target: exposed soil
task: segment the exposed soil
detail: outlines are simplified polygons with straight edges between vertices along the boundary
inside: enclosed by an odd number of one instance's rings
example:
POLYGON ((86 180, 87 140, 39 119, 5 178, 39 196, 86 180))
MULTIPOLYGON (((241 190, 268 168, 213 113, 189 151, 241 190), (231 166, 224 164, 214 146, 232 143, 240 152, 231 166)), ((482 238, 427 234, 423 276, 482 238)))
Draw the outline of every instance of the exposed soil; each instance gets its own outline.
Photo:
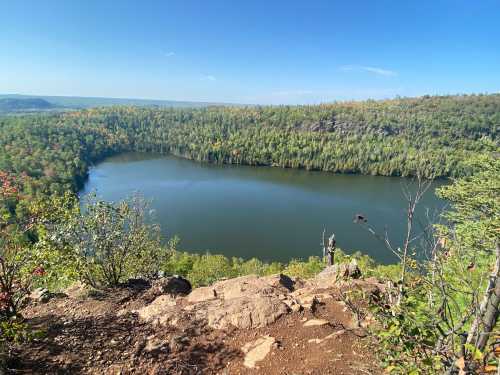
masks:
POLYGON ((195 312, 180 315, 174 326, 153 324, 141 321, 138 316, 130 311, 141 307, 148 303, 144 296, 148 292, 140 287, 125 287, 98 294, 81 296, 71 295, 52 299, 46 303, 36 303, 23 310, 24 317, 33 328, 45 332, 45 337, 15 348, 13 360, 8 364, 13 373, 32 374, 218 374, 376 374, 381 373, 370 347, 370 339, 362 328, 353 328, 352 317, 338 297, 338 289, 332 288, 322 291, 327 297, 313 307, 286 314, 267 327, 248 329, 229 328, 220 330, 210 328, 205 321, 195 319, 195 312), (271 336, 275 341, 265 359, 257 363, 255 368, 244 367, 244 345, 265 335, 271 336), (316 326, 304 326, 305 321, 319 319, 328 321, 316 326))

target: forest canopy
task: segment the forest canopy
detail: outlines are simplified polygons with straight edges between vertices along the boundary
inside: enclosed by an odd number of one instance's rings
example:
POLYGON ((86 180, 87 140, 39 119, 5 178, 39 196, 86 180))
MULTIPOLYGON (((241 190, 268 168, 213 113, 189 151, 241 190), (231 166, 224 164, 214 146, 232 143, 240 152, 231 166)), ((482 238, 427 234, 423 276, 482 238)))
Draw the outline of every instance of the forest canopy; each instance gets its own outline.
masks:
POLYGON ((68 113, 0 117, 0 170, 18 175, 25 174, 29 181, 28 188, 33 193, 61 193, 68 190, 77 191, 82 185, 90 165, 109 155, 129 151, 171 154, 200 161, 299 168, 340 173, 355 173, 392 176, 410 176, 419 173, 427 177, 463 176, 472 172, 466 162, 472 156, 497 153, 500 118, 500 94, 407 98, 379 101, 347 102, 310 106, 296 106, 173 108, 118 107, 90 109, 68 113))

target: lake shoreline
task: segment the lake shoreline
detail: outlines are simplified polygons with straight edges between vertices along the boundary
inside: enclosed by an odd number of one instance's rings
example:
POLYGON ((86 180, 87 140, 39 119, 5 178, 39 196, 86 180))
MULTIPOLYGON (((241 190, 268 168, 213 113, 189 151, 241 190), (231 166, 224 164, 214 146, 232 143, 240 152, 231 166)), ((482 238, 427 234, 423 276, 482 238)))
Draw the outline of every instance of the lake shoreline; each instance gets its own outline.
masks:
MULTIPOLYGON (((310 256, 320 256, 322 252, 320 243, 323 230, 336 233, 339 247, 350 253, 359 250, 383 264, 388 264, 395 261, 387 250, 372 236, 353 222, 354 214, 363 213, 381 232, 390 227, 391 237, 396 243, 401 234, 401 222, 404 218, 403 206, 401 200, 401 182, 412 182, 409 178, 350 174, 338 174, 292 168, 266 167, 257 168, 247 165, 207 163, 168 155, 141 153, 118 153, 89 168, 89 177, 79 193, 80 197, 95 189, 106 200, 116 201, 127 197, 134 191, 140 191, 147 200, 151 198, 166 239, 179 234, 182 249, 202 254, 206 252, 250 259, 254 257, 269 262, 276 261, 287 262, 293 259, 306 259, 310 256)), ((427 202, 433 208, 440 201, 435 197, 429 197, 427 202)), ((433 187, 441 186, 445 181, 435 181, 433 187)))

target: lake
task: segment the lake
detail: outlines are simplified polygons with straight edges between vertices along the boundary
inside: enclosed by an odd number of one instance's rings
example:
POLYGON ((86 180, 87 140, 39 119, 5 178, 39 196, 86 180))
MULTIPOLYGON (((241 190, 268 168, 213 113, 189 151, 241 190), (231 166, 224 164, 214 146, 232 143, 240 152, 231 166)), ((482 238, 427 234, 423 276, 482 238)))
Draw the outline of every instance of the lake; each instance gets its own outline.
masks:
MULTIPOLYGON (((110 201, 118 201, 138 191, 147 199, 152 201, 151 205, 166 237, 177 235, 181 238, 179 249, 194 252, 209 252, 245 258, 256 257, 263 260, 284 262, 294 258, 304 258, 322 254, 321 239, 323 230, 335 233, 338 247, 349 253, 360 250, 382 263, 395 262, 395 257, 372 235, 353 221, 355 214, 363 214, 371 225, 383 234, 386 227, 391 240, 398 245, 402 242, 406 229, 405 202, 402 191, 402 185, 411 181, 405 178, 352 175, 343 175, 301 170, 200 163, 171 156, 164 156, 127 153, 109 158, 92 168, 81 196, 95 190, 98 196, 110 201)), ((422 201, 418 211, 419 222, 426 223, 428 212, 434 214, 443 208, 445 203, 434 195, 434 189, 446 182, 438 181, 433 184, 422 201)))

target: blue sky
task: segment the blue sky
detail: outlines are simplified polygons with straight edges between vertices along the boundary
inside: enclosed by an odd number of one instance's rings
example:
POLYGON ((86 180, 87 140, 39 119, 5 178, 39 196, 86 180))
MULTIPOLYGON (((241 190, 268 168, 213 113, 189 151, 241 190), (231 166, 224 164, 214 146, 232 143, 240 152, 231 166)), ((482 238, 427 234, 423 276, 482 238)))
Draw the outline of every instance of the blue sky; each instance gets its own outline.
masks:
POLYGON ((0 93, 118 97, 274 104, 316 103, 339 100, 434 94, 500 92, 500 0, 434 0, 406 1, 400 0, 260 1, 180 0, 136 1, 76 0, 46 1, 0 0, 0 93))

